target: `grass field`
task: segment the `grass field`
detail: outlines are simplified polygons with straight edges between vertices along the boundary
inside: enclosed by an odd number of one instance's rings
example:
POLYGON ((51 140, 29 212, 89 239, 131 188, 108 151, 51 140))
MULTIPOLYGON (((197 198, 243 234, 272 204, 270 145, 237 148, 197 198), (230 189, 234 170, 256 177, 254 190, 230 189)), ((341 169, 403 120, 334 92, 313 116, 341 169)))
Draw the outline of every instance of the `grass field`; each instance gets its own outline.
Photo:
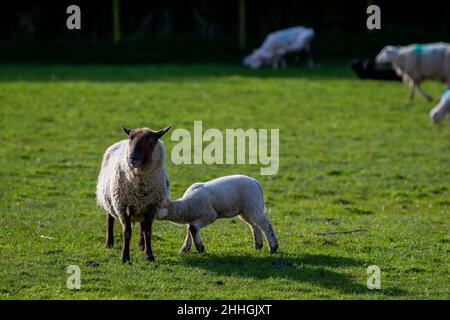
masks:
MULTIPOLYGON (((434 106, 419 97, 408 104, 406 87, 398 82, 358 81, 346 67, 324 65, 311 70, 294 69, 253 71, 231 65, 181 66, 38 66, 0 65, 1 146, 0 151, 0 299, 9 299, 327 299, 449 299, 450 153, 450 127, 446 121, 437 126, 431 125, 427 113, 434 106), (265 192, 267 210, 280 242, 280 251, 273 256, 268 253, 266 243, 263 251, 253 251, 250 229, 238 219, 219 220, 201 232, 206 251, 203 255, 193 251, 183 257, 178 254, 186 229, 166 222, 155 221, 153 247, 157 263, 147 263, 137 246, 137 231, 133 230, 130 265, 120 263, 121 235, 118 223, 115 230, 116 247, 109 250, 104 248, 104 214, 95 204, 95 187, 103 152, 111 144, 125 137, 118 126, 161 128, 171 123, 177 128, 193 129, 193 120, 203 120, 203 128, 280 128, 280 169, 276 176, 259 176, 259 165, 173 165, 170 160, 170 135, 164 138, 168 152, 166 165, 171 181, 171 197, 179 197, 190 184, 223 175, 237 173, 250 175, 260 180, 265 192), (81 269, 81 290, 67 290, 65 267, 77 264, 81 269), (381 290, 369 290, 366 286, 368 265, 378 265, 381 270, 381 290), (365 232, 336 235, 320 235, 316 233, 367 228, 365 232)), ((423 87, 437 98, 445 88, 442 84, 429 82, 423 87)))

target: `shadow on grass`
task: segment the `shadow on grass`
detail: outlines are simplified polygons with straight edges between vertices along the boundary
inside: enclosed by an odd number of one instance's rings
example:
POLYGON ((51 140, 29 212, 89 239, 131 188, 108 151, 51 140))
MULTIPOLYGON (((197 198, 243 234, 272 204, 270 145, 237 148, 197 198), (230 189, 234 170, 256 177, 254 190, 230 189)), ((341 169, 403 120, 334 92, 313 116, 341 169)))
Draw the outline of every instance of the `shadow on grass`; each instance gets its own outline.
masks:
POLYGON ((367 263, 362 261, 349 258, 326 255, 305 254, 296 256, 291 255, 281 256, 277 255, 268 257, 258 257, 247 255, 239 256, 235 255, 227 256, 220 256, 212 254, 195 255, 182 257, 184 263, 195 268, 200 268, 215 273, 219 276, 237 276, 257 279, 278 278, 296 282, 308 283, 312 285, 334 290, 348 294, 365 294, 378 292, 385 295, 396 296, 403 296, 409 293, 396 288, 392 288, 379 290, 369 290, 365 283, 358 282, 350 276, 342 272, 330 270, 345 267, 357 267, 361 269, 361 273, 365 279, 366 273, 367 263))
POLYGON ((40 81, 44 82, 77 81, 116 82, 146 82, 165 81, 170 82, 196 80, 224 77, 274 78, 303 78, 319 80, 344 79, 357 79, 352 71, 344 64, 329 64, 318 66, 314 68, 308 68, 301 66, 293 66, 286 69, 276 70, 265 68, 255 70, 236 64, 203 64, 181 65, 171 64, 149 65, 66 65, 50 64, 46 65, 24 64, 0 64, 0 82, 21 81, 40 81))

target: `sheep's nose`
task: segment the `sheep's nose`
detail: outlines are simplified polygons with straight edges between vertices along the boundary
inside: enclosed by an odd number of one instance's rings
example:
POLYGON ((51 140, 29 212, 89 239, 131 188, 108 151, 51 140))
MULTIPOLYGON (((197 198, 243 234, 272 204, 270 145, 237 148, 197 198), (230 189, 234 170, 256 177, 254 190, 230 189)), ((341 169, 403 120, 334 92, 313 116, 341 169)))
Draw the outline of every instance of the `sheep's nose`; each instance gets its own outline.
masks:
POLYGON ((136 168, 137 167, 140 165, 140 159, 137 157, 130 157, 130 162, 132 166, 136 168))

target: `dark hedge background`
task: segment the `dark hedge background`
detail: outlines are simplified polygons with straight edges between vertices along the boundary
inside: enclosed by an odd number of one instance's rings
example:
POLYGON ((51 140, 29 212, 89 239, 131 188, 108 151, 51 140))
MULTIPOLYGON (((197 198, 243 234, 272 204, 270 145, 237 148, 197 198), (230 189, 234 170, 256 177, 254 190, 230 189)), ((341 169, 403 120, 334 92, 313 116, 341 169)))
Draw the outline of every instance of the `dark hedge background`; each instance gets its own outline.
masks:
POLYGON ((115 46, 113 38, 112 0, 85 1, 21 1, 2 3, 0 41, 0 61, 18 61, 90 63, 233 62, 239 62, 243 55, 261 44, 266 34, 274 30, 296 25, 305 25, 316 29, 315 54, 321 60, 339 60, 355 57, 373 56, 385 44, 405 44, 417 42, 450 41, 450 1, 427 1, 419 5, 414 1, 334 1, 328 0, 306 1, 284 0, 280 1, 246 0, 246 28, 247 40, 245 49, 239 48, 239 0, 221 1, 204 0, 168 1, 146 1, 120 0, 120 24, 122 37, 120 43, 115 46), (382 30, 370 31, 366 29, 366 7, 372 3, 380 6, 382 13, 382 30), (66 9, 71 3, 81 6, 81 31, 71 31, 66 28, 66 9))

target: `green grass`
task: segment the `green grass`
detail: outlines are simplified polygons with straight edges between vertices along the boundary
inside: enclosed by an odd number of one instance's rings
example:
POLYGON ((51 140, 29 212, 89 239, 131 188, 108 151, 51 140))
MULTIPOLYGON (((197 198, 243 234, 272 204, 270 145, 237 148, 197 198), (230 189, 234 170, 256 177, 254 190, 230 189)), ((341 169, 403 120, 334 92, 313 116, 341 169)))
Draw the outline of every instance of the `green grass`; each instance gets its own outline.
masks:
MULTIPOLYGON (((434 106, 419 97, 410 105, 407 100, 408 89, 398 82, 358 81, 346 67, 324 66, 310 70, 254 71, 231 65, 183 66, 66 66, 0 65, 1 148, 0 153, 0 299, 127 299, 131 298, 160 299, 449 299, 450 151, 450 127, 445 121, 436 127, 431 124, 426 113, 434 106), (203 128, 280 128, 280 170, 276 176, 259 176, 259 166, 173 165, 167 156, 166 165, 171 181, 171 197, 179 197, 190 184, 233 173, 247 174, 260 180, 265 192, 267 209, 280 243, 280 251, 274 255, 269 255, 266 244, 263 251, 254 252, 249 228, 238 219, 219 220, 201 232, 206 251, 201 255, 194 251, 182 257, 178 253, 186 229, 166 222, 155 221, 153 245, 157 263, 147 263, 138 249, 136 228, 132 236, 131 265, 120 263, 121 234, 116 223, 116 247, 110 250, 104 248, 104 214, 95 204, 96 180, 104 149, 125 136, 118 126, 162 128, 172 122, 175 128, 193 129, 193 120, 203 120, 203 128), (65 267, 77 264, 81 269, 81 290, 67 290, 65 267), (381 290, 366 289, 368 265, 378 265, 381 269, 381 290), (367 232, 323 236, 316 233, 367 228, 367 232), (281 268, 272 268, 272 262, 289 261, 281 268), (84 266, 87 261, 97 261, 98 267, 84 266)), ((443 91, 443 84, 429 82, 423 87, 436 97, 443 91)), ((174 144, 167 135, 164 139, 169 154, 174 144)))

